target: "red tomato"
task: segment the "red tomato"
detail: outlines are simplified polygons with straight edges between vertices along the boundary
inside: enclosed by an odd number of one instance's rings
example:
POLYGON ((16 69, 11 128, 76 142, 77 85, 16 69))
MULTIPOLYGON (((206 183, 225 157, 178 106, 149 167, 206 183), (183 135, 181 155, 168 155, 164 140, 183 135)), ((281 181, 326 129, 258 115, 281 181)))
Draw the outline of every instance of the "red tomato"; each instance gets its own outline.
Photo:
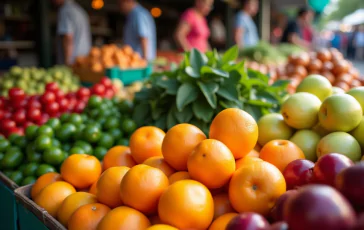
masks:
POLYGON ((30 99, 27 104, 27 108, 31 109, 30 108, 34 109, 38 108, 36 109, 41 109, 42 107, 42 106, 39 100, 37 99, 30 99))
POLYGON ((16 127, 16 125, 15 121, 8 119, 6 119, 1 122, 2 128, 4 131, 9 132, 11 129, 16 127))
POLYGON ((19 125, 23 124, 26 120, 26 113, 25 109, 21 109, 17 110, 13 115, 13 118, 15 122, 19 125))
POLYGON ((41 113, 40 109, 36 108, 29 108, 27 112, 27 119, 31 121, 36 122, 40 120, 41 118, 41 113))
POLYGON ((68 109, 69 100, 67 98, 63 98, 57 101, 59 105, 59 110, 62 112, 66 112, 68 109))
POLYGON ((30 126, 33 125, 34 125, 34 123, 29 121, 25 121, 23 125, 24 129, 25 129, 30 126))
POLYGON ((51 103, 55 101, 56 99, 56 97, 54 93, 49 91, 47 92, 45 92, 41 97, 41 102, 45 104, 51 103))
POLYGON ((90 89, 89 89, 85 87, 81 87, 77 92, 77 94, 76 92, 78 98, 80 99, 88 97, 90 97, 91 94, 90 89))
POLYGON ((72 92, 71 92, 67 94, 66 97, 68 99, 75 98, 76 97, 76 93, 72 92))
POLYGON ((10 89, 8 93, 9 93, 9 99, 13 102, 19 102, 23 100, 24 100, 25 96, 25 92, 21 89, 19 88, 13 88, 11 89, 10 89))
POLYGON ((61 99, 65 97, 65 94, 62 90, 58 89, 52 92, 56 93, 55 94, 57 100, 61 99))
POLYGON ((82 101, 78 101, 75 105, 75 106, 73 110, 75 113, 82 113, 86 106, 86 103, 82 101))
POLYGON ((115 93, 114 90, 111 89, 107 89, 104 95, 106 96, 104 97, 110 99, 114 97, 115 93))
POLYGON ((10 134, 8 135, 15 134, 22 136, 24 135, 24 128, 20 127, 16 127, 12 128, 8 133, 10 134))
POLYGON ((5 115, 5 111, 1 109, 0 110, 0 121, 4 119, 5 115))
POLYGON ((71 112, 73 111, 77 102, 77 99, 75 98, 70 98, 68 104, 68 111, 71 112))
POLYGON ((104 96, 106 89, 104 85, 100 84, 96 84, 91 88, 93 89, 91 89, 93 93, 100 96, 104 96))
POLYGON ((57 83, 56 82, 52 82, 47 84, 46 83, 45 89, 46 91, 53 92, 57 91, 59 88, 57 83))
POLYGON ((49 115, 44 113, 44 114, 41 115, 41 117, 37 122, 38 125, 42 125, 46 123, 49 119, 49 115))
POLYGON ((49 115, 53 115, 58 113, 59 111, 59 104, 57 102, 53 102, 46 105, 46 111, 49 115))
POLYGON ((107 78, 109 77, 104 77, 100 80, 100 84, 104 85, 107 89, 108 88, 112 87, 113 84, 112 83, 111 79, 107 78))
POLYGON ((6 99, 4 97, 0 97, 0 109, 5 107, 6 105, 6 99))

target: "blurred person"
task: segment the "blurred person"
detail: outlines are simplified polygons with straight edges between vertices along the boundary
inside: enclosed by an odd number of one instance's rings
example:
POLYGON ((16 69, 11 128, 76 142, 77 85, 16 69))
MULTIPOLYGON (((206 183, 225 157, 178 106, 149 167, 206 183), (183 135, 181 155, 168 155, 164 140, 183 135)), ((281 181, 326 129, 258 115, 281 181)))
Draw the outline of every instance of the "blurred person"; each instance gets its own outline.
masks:
POLYGON ((347 57, 350 59, 355 59, 356 55, 355 38, 358 31, 358 26, 355 26, 353 31, 349 33, 348 38, 348 42, 347 57))
POLYGON ((183 51, 188 51, 194 48, 201 52, 205 52, 211 49, 208 41, 210 34, 210 30, 207 21, 205 17, 209 14, 213 7, 213 0, 195 0, 195 5, 191 8, 186 10, 181 17, 180 21, 175 34, 175 38, 177 43, 183 51))
POLYGON ((156 27, 154 19, 148 10, 143 7, 135 0, 119 0, 121 12, 127 17, 123 32, 123 42, 128 45, 132 47, 134 51, 138 52, 141 56, 149 61, 155 59, 156 55, 156 49, 157 44, 156 39, 156 27))
POLYGON ((234 38, 236 43, 240 49, 247 47, 255 46, 259 42, 259 38, 257 26, 253 20, 253 18, 258 12, 259 8, 259 4, 258 0, 241 0, 242 8, 235 18, 235 34, 234 38))
POLYGON ((225 48, 226 40, 226 29, 220 15, 219 14, 215 14, 212 19, 210 24, 211 32, 211 39, 213 46, 217 48, 217 49, 221 49, 225 48))
POLYGON ((84 56, 88 54, 91 48, 91 38, 90 25, 89 18, 86 11, 77 3, 73 0, 52 0, 54 4, 58 7, 57 36, 58 34, 57 41, 58 50, 57 57, 57 63, 60 64, 70 65, 74 63, 76 57, 80 56, 84 56))
POLYGON ((308 8, 301 8, 298 12, 296 19, 290 22, 289 22, 284 31, 282 37, 281 42, 286 43, 291 43, 302 47, 307 49, 311 49, 312 33, 311 29, 308 29, 310 26, 312 22, 314 14, 314 12, 308 8))
POLYGON ((354 42, 356 50, 356 59, 360 60, 364 60, 364 25, 360 25, 358 28, 358 30, 355 35, 354 42))

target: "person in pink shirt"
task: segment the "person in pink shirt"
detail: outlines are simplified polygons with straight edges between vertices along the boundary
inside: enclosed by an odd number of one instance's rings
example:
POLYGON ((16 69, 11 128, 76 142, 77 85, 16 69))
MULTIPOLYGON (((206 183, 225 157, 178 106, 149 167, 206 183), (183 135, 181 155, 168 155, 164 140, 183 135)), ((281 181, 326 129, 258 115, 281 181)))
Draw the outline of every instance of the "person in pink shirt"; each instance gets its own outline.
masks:
POLYGON ((180 21, 175 34, 175 38, 177 43, 183 51, 188 51, 193 48, 197 49, 202 52, 207 52, 210 48, 208 41, 210 34, 210 30, 207 21, 205 17, 209 14, 213 7, 213 0, 196 0, 194 7, 186 10, 183 14, 180 21))

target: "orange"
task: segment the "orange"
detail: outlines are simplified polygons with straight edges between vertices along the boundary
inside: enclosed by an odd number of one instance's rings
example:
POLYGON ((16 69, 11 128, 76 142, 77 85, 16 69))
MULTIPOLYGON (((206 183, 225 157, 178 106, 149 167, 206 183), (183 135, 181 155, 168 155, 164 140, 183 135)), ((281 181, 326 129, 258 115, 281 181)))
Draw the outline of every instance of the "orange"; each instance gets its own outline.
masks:
POLYGON ((170 185, 178 181, 182 180, 191 179, 191 178, 188 172, 184 171, 179 171, 181 172, 177 172, 173 174, 169 177, 169 183, 170 185))
POLYGON ((69 219, 68 224, 68 230, 96 230, 99 223, 102 219, 110 210, 110 208, 105 205, 98 203, 95 203, 91 204, 87 204, 82 206, 75 211, 69 219))
POLYGON ((236 170, 242 167, 243 165, 253 163, 257 161, 264 161, 261 159, 256 157, 246 156, 236 161, 236 170))
POLYGON ((243 212, 256 212, 262 215, 267 215, 277 200, 286 190, 286 185, 285 180, 281 172, 273 165, 267 162, 261 161, 256 162, 244 165, 233 174, 229 186, 229 199, 234 209, 240 213, 243 212))
POLYGON ((250 153, 245 156, 249 156, 254 157, 259 157, 259 152, 255 149, 253 149, 250 153))
POLYGON ((52 183, 45 187, 36 197, 34 201, 37 204, 41 207, 45 209, 51 216, 56 217, 58 210, 65 198, 66 198, 70 195, 76 192, 75 188, 70 184, 66 182, 62 181, 58 181, 53 183, 52 183))
POLYGON ((215 220, 214 221, 211 225, 208 230, 222 230, 226 229, 226 227, 232 219, 238 215, 237 213, 227 213, 219 217, 215 220))
POLYGON ((60 170, 63 179, 71 184, 78 189, 82 189, 87 188, 97 181, 100 175, 102 170, 101 165, 99 161, 96 157, 84 154, 75 154, 68 157, 63 163, 60 170))
POLYGON ((47 173, 38 178, 32 187, 31 192, 31 198, 34 200, 37 195, 38 195, 40 191, 48 185, 54 182, 58 181, 62 181, 61 175, 59 173, 51 172, 49 173, 47 173))
POLYGON ((258 127, 256 122, 252 116, 244 111, 240 109, 234 108, 229 108, 231 109, 226 109, 219 113, 213 120, 210 127, 209 138, 221 141, 231 150, 236 160, 243 157, 250 153, 251 150, 256 146, 258 138, 258 127))
POLYGON ((187 161, 190 154, 200 142, 206 139, 206 136, 200 129, 193 125, 189 124, 180 124, 173 127, 167 132, 162 145, 162 150, 163 156, 166 162, 174 168, 179 171, 187 171, 187 161))
POLYGON ((121 201, 126 205, 133 208, 146 214, 152 214, 157 211, 158 201, 160 197, 165 190, 169 186, 169 182, 167 176, 160 170, 147 165, 142 164, 133 167, 127 172, 121 182, 120 187, 121 201))
POLYGON ((207 229, 213 220, 214 210, 213 198, 209 190, 201 183, 193 180, 181 180, 169 186, 159 199, 158 210, 159 216, 163 223, 173 226, 179 229, 207 229))
POLYGON ((214 220, 219 217, 226 213, 235 212, 235 211, 231 205, 228 194, 224 193, 220 193, 222 194, 215 195, 213 196, 214 206, 214 220))
POLYGON ((270 163, 274 165, 282 172, 289 163, 295 160, 300 159, 305 159, 305 156, 303 152, 297 145, 290 141, 286 140, 273 140, 264 145, 260 153, 260 157, 261 159, 270 163))
POLYGON ((175 170, 166 162, 162 156, 155 156, 157 157, 152 157, 143 162, 143 164, 156 168, 160 169, 163 173, 164 172, 167 177, 168 177, 174 173, 175 173, 175 170))
POLYGON ((96 195, 97 191, 97 181, 94 183, 93 183, 88 192, 94 195, 96 195))
POLYGON ((123 204, 121 200, 120 193, 120 184, 124 176, 129 170, 131 168, 129 168, 125 166, 122 166, 118 167, 112 167, 103 172, 99 179, 97 183, 97 198, 99 202, 104 204, 111 208, 115 208, 122 205, 123 204))
POLYGON ((149 217, 149 220, 152 226, 153 225, 163 224, 158 215, 153 216, 149 217))
POLYGON ((145 215, 138 211, 129 207, 123 206, 111 210, 109 213, 108 212, 105 216, 101 221, 98 226, 97 230, 112 230, 110 229, 117 230, 143 230, 147 229, 150 225, 150 223, 148 219, 145 215))
POLYGON ((147 230, 178 230, 178 229, 174 227, 169 225, 159 224, 158 225, 154 225, 146 229, 147 230))
POLYGON ((126 146, 116 146, 112 148, 108 150, 108 151, 104 157, 103 162, 103 169, 104 171, 111 167, 121 166, 125 166, 130 168, 136 165, 136 163, 132 157, 130 153, 130 148, 126 146))
POLYGON ((219 188, 223 186, 228 182, 235 170, 235 160, 233 155, 229 149, 221 142, 217 140, 210 139, 206 139, 201 142, 193 151, 190 155, 187 163, 188 167, 188 171, 192 179, 199 181, 207 187, 211 189, 219 188))
POLYGON ((149 126, 145 126, 138 129, 131 135, 129 146, 130 144, 131 154, 135 161, 139 164, 143 163, 147 159, 154 156, 162 156, 162 152, 161 148, 163 140, 165 133, 164 131, 156 127, 149 126))
POLYGON ((72 214, 80 207, 86 204, 98 203, 95 195, 89 193, 83 192, 77 192, 68 196, 62 203, 58 210, 57 217, 58 221, 67 228, 68 221, 72 214))

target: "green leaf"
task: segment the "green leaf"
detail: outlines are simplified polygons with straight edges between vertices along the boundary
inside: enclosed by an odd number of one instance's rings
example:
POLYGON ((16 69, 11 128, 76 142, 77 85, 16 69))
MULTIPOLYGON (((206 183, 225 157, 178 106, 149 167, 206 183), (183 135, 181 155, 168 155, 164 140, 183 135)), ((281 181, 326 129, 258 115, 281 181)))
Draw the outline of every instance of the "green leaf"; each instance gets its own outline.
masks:
POLYGON ((243 109, 243 103, 239 101, 224 101, 222 100, 218 103, 225 109, 232 108, 236 108, 243 109))
POLYGON ((257 121, 261 118, 262 114, 261 108, 258 106, 246 104, 245 103, 244 110, 248 113, 257 121))
POLYGON ((181 112, 178 112, 176 109, 174 116, 175 114, 175 117, 179 123, 187 123, 192 119, 193 115, 192 107, 190 106, 185 107, 181 112))
POLYGON ((156 126, 163 130, 166 130, 167 124, 166 125, 167 118, 164 114, 163 116, 161 116, 157 119, 156 120, 154 124, 156 126))
POLYGON ((135 99, 138 100, 142 101, 147 100, 151 98, 152 89, 144 88, 143 89, 135 94, 135 99))
POLYGON ((225 99, 232 101, 238 101, 239 99, 239 93, 237 89, 236 85, 232 85, 231 84, 227 85, 221 86, 217 92, 217 94, 225 99))
POLYGON ((132 116, 133 120, 140 126, 144 125, 146 120, 148 117, 150 113, 151 108, 148 102, 143 102, 135 106, 132 116))
POLYGON ((214 109, 209 106, 209 105, 205 98, 201 97, 199 99, 192 104, 192 109, 195 116, 197 118, 206 122, 210 122, 211 121, 214 114, 214 109))
POLYGON ((218 90, 219 89, 219 85, 217 83, 213 82, 209 82, 205 83, 200 81, 197 82, 198 85, 205 97, 210 106, 214 109, 216 109, 217 105, 217 98, 215 94, 218 90))
POLYGON ((254 70, 248 69, 248 75, 250 79, 259 79, 263 81, 264 83, 268 84, 269 80, 269 77, 266 75, 258 71, 254 70))
POLYGON ((196 49, 192 49, 190 53, 190 57, 189 58, 190 64, 194 71, 198 73, 200 72, 201 67, 207 64, 208 60, 205 54, 202 53, 196 49))
POLYGON ((238 57, 239 53, 239 50, 237 46, 235 46, 231 47, 228 51, 226 51, 222 58, 222 63, 225 64, 231 61, 235 61, 238 57))
POLYGON ((278 80, 276 81, 270 86, 275 87, 281 87, 285 89, 286 87, 287 89, 287 87, 291 81, 289 80, 278 80))
POLYGON ((250 105, 254 105, 260 107, 273 107, 273 103, 261 101, 262 100, 249 100, 247 103, 250 105))
POLYGON ((182 111, 185 106, 197 99, 199 92, 198 88, 194 85, 190 83, 184 83, 179 87, 176 98, 176 103, 178 111, 182 111))
POLYGON ((207 66, 203 66, 201 69, 201 73, 202 75, 207 74, 213 74, 220 77, 224 78, 228 78, 229 76, 229 74, 227 72, 214 68, 207 66))
POLYGON ((196 71, 191 66, 187 66, 185 69, 186 74, 191 77, 194 78, 198 78, 200 77, 200 73, 196 71))
POLYGON ((176 107, 174 106, 172 106, 169 111, 167 117, 167 129, 169 129, 176 125, 178 122, 175 116, 174 116, 176 109, 176 107))
POLYGON ((176 95, 178 90, 179 84, 177 80, 175 79, 165 79, 159 78, 161 79, 158 79, 156 84, 160 87, 164 89, 166 89, 166 93, 172 95, 176 95))

